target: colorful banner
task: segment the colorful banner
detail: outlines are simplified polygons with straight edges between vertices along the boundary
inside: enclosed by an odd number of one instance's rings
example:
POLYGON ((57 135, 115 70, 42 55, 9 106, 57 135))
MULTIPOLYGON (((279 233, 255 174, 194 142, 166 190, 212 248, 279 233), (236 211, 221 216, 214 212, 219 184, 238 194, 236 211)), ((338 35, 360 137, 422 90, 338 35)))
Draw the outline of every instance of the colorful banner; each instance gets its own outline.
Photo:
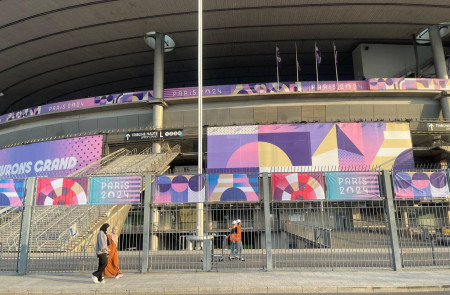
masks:
POLYGON ((9 148, 0 150, 0 177, 4 177, 19 176, 28 177, 48 175, 54 175, 65 176, 88 165, 89 164, 100 159, 102 152, 102 145, 103 135, 90 136, 43 142, 9 148))
MULTIPOLYGON (((317 84, 315 81, 297 82, 281 82, 278 87, 278 82, 228 85, 207 86, 203 87, 203 96, 254 95, 272 93, 308 92, 323 91, 365 91, 370 90, 374 91, 381 90, 414 90, 418 91, 429 90, 435 91, 450 90, 450 80, 444 79, 428 79, 424 78, 416 79, 392 78, 376 78, 363 81, 339 81, 338 85, 335 81, 319 81, 317 84)), ((137 92, 99 96, 56 103, 35 107, 25 109, 0 116, 0 123, 42 114, 87 108, 105 105, 134 102, 139 101, 149 101, 153 99, 153 91, 142 91, 137 92)), ((181 88, 164 89, 164 99, 172 99, 190 97, 197 97, 198 87, 187 87, 181 88)))
POLYGON ((273 201, 288 201, 311 200, 325 200, 323 173, 272 173, 273 201))
POLYGON ((380 197, 379 185, 377 172, 328 172, 324 175, 326 176, 327 192, 328 200, 356 200, 379 199, 380 197))
POLYGON ((25 195, 25 179, 0 179, 0 207, 4 206, 19 207, 23 206, 23 199, 25 195))
POLYGON ((36 205, 52 206, 53 205, 83 205, 87 204, 88 178, 39 178, 38 181, 36 193, 36 205))
POLYGON ((273 172, 286 170, 285 167, 293 167, 326 170, 367 170, 371 168, 384 169, 396 168, 401 169, 409 169, 414 168, 411 137, 408 123, 383 123, 324 123, 233 126, 223 127, 211 127, 207 128, 208 172, 215 173, 231 173, 238 171, 273 172))
POLYGON ((394 172, 394 180, 395 198, 400 199, 410 199, 433 198, 449 198, 449 191, 447 178, 445 172, 394 172))
POLYGON ((154 191, 154 203, 201 203, 205 201, 205 175, 164 175, 160 176, 157 176, 155 180, 154 191))
POLYGON ((245 201, 259 201, 258 193, 259 189, 258 174, 210 174, 208 177, 208 201, 211 202, 245 201))
POLYGON ((140 203, 141 189, 141 176, 128 176, 126 177, 90 177, 89 204, 93 205, 102 204, 133 204, 140 203))

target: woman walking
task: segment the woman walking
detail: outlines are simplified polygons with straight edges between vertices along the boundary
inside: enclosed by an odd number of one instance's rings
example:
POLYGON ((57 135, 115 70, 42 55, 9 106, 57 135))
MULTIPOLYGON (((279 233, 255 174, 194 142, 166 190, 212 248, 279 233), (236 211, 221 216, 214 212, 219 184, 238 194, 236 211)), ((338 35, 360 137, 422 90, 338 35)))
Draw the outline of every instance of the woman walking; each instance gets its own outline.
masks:
POLYGON ((103 276, 106 277, 113 277, 118 278, 123 277, 122 271, 121 271, 119 267, 118 250, 117 251, 118 243, 118 237, 117 233, 119 228, 115 225, 112 229, 112 231, 108 236, 109 249, 110 249, 108 261, 107 265, 103 272, 103 276))
POLYGON ((108 238, 106 233, 108 228, 109 228, 109 224, 105 223, 101 227, 97 236, 97 240, 95 249, 99 262, 97 271, 93 272, 91 277, 94 283, 105 283, 102 277, 102 274, 107 265, 108 261, 108 253, 110 252, 108 238))

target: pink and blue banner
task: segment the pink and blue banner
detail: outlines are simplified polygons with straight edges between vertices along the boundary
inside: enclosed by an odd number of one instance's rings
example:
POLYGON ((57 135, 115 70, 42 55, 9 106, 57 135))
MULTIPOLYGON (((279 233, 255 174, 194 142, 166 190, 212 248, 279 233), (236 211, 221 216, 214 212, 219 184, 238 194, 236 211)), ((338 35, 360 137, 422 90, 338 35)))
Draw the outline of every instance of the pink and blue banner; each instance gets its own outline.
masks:
POLYGON ((96 136, 90 136, 51 141, 18 146, 0 150, 0 177, 28 177, 50 175, 66 176, 100 159, 102 154, 103 135, 96 136))
POLYGON ((88 186, 89 178, 39 178, 37 183, 36 198, 36 205, 46 206, 63 205, 87 205, 88 186))
POLYGON ((445 172, 439 171, 441 172, 394 172, 394 179, 395 199, 411 199, 434 198, 439 198, 441 199, 450 197, 449 191, 447 177, 445 172))
MULTIPOLYGON (((444 79, 428 79, 424 78, 418 79, 390 78, 376 78, 363 81, 341 81, 337 84, 336 81, 325 81, 287 82, 280 82, 279 87, 277 82, 269 83, 259 83, 227 85, 207 86, 203 87, 203 93, 204 97, 213 96, 256 95, 260 94, 277 93, 312 92, 322 91, 326 92, 333 91, 379 91, 388 90, 435 91, 450 90, 450 80, 444 79)), ((141 91, 137 92, 106 95, 56 103, 25 109, 0 116, 0 123, 43 114, 81 109, 106 105, 144 101, 149 101, 153 99, 153 91, 141 91)), ((198 93, 198 87, 186 87, 182 88, 173 88, 164 90, 164 99, 172 99, 192 97, 197 97, 198 93)))
POLYGON ((312 172, 310 173, 272 173, 272 177, 273 201, 293 201, 316 200, 325 200, 324 183, 324 173, 312 172))
POLYGON ((293 170, 305 168, 323 170, 351 170, 388 169, 394 168, 403 169, 414 168, 411 137, 408 123, 378 123, 321 123, 299 124, 255 125, 240 126, 212 127, 207 128, 207 147, 208 151, 207 168, 209 173, 231 173, 239 171, 260 172, 281 172, 288 167, 293 170))
POLYGON ((378 178, 378 172, 327 172, 326 175, 327 192, 328 200, 357 200, 380 199, 380 194, 378 178))
POLYGON ((137 204, 141 202, 141 183, 142 181, 140 176, 128 176, 124 177, 90 177, 89 204, 93 205, 106 204, 137 204))
POLYGON ((258 196, 259 189, 258 174, 208 174, 208 202, 226 202, 233 201, 237 202, 242 201, 259 201, 259 194, 258 196))
POLYGON ((154 188, 154 203, 201 203, 205 201, 205 175, 162 175, 156 177, 154 188))
POLYGON ((25 179, 0 179, 0 207, 4 206, 19 207, 23 206, 23 201, 25 194, 25 183, 26 183, 25 179))

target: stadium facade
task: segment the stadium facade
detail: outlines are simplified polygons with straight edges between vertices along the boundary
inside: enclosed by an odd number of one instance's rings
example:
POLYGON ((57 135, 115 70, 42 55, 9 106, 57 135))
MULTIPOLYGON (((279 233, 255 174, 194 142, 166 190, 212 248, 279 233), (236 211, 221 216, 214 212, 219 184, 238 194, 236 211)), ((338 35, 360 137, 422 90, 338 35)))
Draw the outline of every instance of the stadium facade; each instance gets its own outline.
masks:
POLYGON ((195 269, 209 267, 199 261, 208 240, 216 250, 226 248, 222 239, 233 219, 243 219, 246 264, 229 264, 213 259, 221 268, 348 267, 379 267, 448 266, 450 216, 447 174, 450 127, 447 18, 450 7, 444 0, 425 5, 422 1, 333 1, 204 1, 204 46, 203 128, 198 129, 197 44, 197 1, 128 1, 65 1, 61 3, 1 3, 0 46, 0 112, 0 174, 6 187, 14 187, 17 195, 5 194, 2 199, 2 252, 7 259, 4 269, 20 271, 81 270, 92 251, 93 234, 105 220, 119 225, 123 235, 121 248, 128 269, 195 269), (155 32, 151 50, 143 39, 149 31, 155 32), (71 255, 82 261, 67 265, 62 262, 71 255), (28 241, 29 251, 21 254, 18 247, 28 241), (198 157, 205 159, 202 171, 196 169, 198 157), (198 130, 202 130, 204 140, 200 144, 198 130), (121 200, 121 194, 126 193, 128 203, 121 200), (51 258, 50 267, 40 263, 51 258), (205 153, 198 155, 199 144, 205 153), (61 220, 59 227, 51 220, 61 220))

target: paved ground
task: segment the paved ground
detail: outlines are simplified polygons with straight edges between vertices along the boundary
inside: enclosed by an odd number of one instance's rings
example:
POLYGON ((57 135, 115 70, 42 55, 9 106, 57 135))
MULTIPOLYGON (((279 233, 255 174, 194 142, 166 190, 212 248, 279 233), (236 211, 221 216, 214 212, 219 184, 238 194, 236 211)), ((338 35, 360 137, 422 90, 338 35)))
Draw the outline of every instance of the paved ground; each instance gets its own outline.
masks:
POLYGON ((214 272, 153 272, 144 274, 136 273, 126 273, 122 279, 106 278, 106 284, 94 284, 90 278, 90 273, 30 274, 20 276, 10 273, 0 273, 0 294, 144 294, 245 294, 254 293, 258 294, 277 293, 305 294, 318 293, 380 293, 399 292, 450 291, 450 269, 440 270, 412 270, 397 272, 385 270, 381 271, 277 271, 270 272, 260 271, 214 272))

